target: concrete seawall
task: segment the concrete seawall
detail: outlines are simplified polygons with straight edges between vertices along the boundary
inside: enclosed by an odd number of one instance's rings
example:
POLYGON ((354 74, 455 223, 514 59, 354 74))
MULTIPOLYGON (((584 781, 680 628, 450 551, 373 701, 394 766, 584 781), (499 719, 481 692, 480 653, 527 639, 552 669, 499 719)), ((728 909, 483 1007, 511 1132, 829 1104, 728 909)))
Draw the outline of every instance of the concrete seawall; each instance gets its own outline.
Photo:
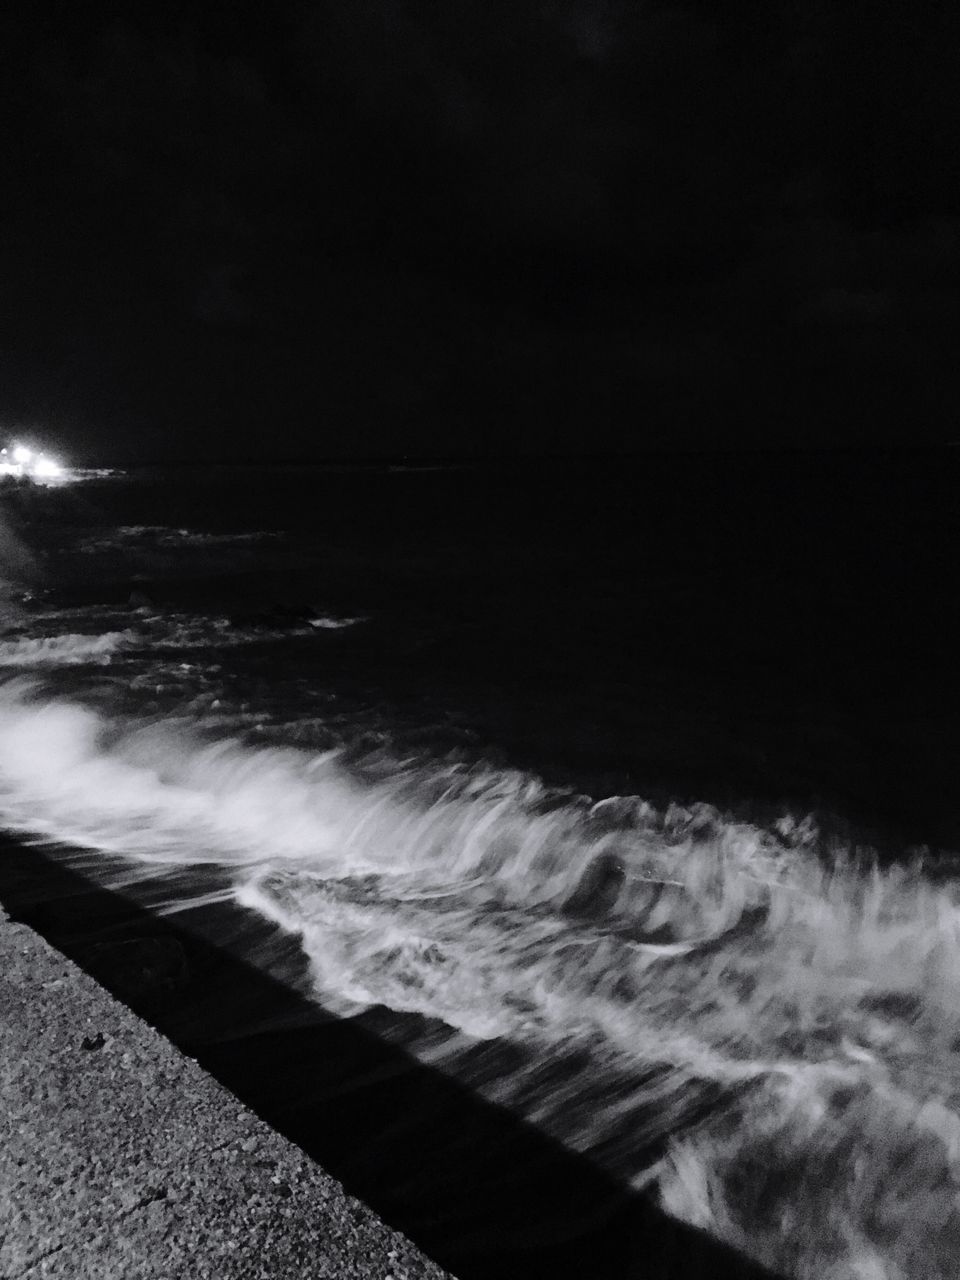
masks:
POLYGON ((65 1280, 247 1278, 314 1280, 440 1280, 448 1274, 427 1259, 403 1236, 389 1228, 293 1144, 277 1134, 206 1073, 29 928, 10 921, 0 909, 0 1278, 14 1280, 61 1277, 65 1280))

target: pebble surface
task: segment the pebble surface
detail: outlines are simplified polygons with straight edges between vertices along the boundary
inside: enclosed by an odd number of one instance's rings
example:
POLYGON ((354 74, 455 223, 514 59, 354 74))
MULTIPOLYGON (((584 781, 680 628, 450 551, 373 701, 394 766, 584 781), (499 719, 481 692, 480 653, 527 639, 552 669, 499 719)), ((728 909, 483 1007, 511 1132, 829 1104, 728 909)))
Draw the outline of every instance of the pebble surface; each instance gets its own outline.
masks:
POLYGON ((278 1135, 200 1068, 28 928, 11 922, 0 909, 0 1279, 113 1280, 114 1276, 139 1280, 386 1280, 441 1280, 448 1276, 286 1139, 278 1135))

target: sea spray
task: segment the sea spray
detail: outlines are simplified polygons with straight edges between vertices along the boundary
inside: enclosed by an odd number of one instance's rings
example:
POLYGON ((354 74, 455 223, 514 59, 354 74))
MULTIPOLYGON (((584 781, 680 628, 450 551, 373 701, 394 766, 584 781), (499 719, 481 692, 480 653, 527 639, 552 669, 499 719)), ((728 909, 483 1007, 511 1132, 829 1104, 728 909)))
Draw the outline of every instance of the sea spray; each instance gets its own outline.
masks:
POLYGON ((864 852, 825 847, 812 821, 787 819, 765 828, 704 805, 658 809, 636 797, 591 800, 552 791, 531 774, 456 761, 349 757, 210 736, 201 722, 121 720, 20 679, 0 691, 0 818, 8 827, 121 855, 151 871, 170 867, 182 896, 184 867, 215 864, 230 877, 235 897, 301 940, 318 1000, 344 1015, 372 1005, 445 1023, 450 1034, 422 1045, 432 1061, 659 1198, 669 1211, 715 1233, 782 1273, 800 1276, 947 1277, 960 1250, 960 885, 950 877, 928 878, 919 862, 882 869, 864 852), (477 1072, 473 1047, 484 1040, 512 1046, 508 1071, 477 1072))

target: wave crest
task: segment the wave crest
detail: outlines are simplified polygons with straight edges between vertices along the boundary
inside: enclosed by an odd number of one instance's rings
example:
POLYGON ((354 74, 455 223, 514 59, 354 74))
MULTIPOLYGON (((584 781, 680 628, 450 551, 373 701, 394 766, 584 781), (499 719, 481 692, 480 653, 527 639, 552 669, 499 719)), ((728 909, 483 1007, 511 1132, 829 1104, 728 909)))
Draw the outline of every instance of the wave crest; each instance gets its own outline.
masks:
POLYGON ((479 1039, 511 1042, 511 1071, 472 1080, 477 1088, 634 1181, 655 1188, 669 1211, 723 1237, 777 1271, 800 1276, 947 1277, 960 1244, 960 882, 925 876, 922 860, 883 870, 869 852, 824 845, 811 819, 788 818, 768 827, 733 818, 705 805, 658 810, 635 796, 601 800, 558 794, 527 774, 458 763, 372 760, 349 766, 344 755, 207 740, 196 723, 121 724, 20 680, 0 687, 0 817, 11 827, 118 853, 156 867, 215 862, 232 874, 237 898, 302 939, 319 1000, 345 1013, 374 1004, 446 1022, 450 1035, 425 1048, 454 1072, 476 1070, 464 1048, 479 1039))

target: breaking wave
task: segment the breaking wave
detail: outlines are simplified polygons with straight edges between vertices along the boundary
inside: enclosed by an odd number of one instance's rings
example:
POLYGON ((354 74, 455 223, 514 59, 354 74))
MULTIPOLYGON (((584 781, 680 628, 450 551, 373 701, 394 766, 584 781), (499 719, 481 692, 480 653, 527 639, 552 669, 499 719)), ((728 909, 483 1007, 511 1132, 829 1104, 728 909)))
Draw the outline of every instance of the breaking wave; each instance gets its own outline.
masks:
MULTIPOLYGON (((45 610, 40 621, 49 629, 60 627, 105 627, 98 632, 65 630, 58 634, 34 635, 8 635, 0 640, 0 668, 34 668, 111 661, 114 655, 138 651, 154 660, 165 651, 204 649, 215 654, 222 650, 310 635, 317 632, 343 630, 364 622, 364 618, 322 614, 290 620, 270 614, 248 621, 183 612, 160 611, 149 604, 135 609, 82 608, 60 612, 45 610), (132 616, 135 626, 117 627, 132 616)), ((22 608, 14 620, 18 625, 28 620, 22 608)), ((30 621, 37 621, 35 609, 30 621)))
POLYGON ((66 634, 57 636, 21 637, 0 640, 0 667, 21 667, 106 662, 119 650, 136 642, 135 632, 127 630, 93 635, 83 634, 66 634))
POLYGON ((229 875, 236 897, 302 940, 318 1000, 344 1014, 374 1005, 431 1020, 418 1051, 592 1158, 653 1191, 672 1214, 704 1228, 781 1273, 805 1277, 945 1278, 954 1274, 960 1244, 960 882, 921 861, 881 870, 869 853, 825 842, 810 818, 785 818, 769 827, 734 818, 706 805, 657 809, 636 796, 591 799, 551 790, 530 774, 478 765, 251 746, 227 735, 212 741, 194 721, 120 722, 21 678, 0 687, 0 822, 19 831, 113 853, 154 869, 217 864, 229 875), (509 1054, 476 1060, 480 1042, 509 1047, 509 1054))

